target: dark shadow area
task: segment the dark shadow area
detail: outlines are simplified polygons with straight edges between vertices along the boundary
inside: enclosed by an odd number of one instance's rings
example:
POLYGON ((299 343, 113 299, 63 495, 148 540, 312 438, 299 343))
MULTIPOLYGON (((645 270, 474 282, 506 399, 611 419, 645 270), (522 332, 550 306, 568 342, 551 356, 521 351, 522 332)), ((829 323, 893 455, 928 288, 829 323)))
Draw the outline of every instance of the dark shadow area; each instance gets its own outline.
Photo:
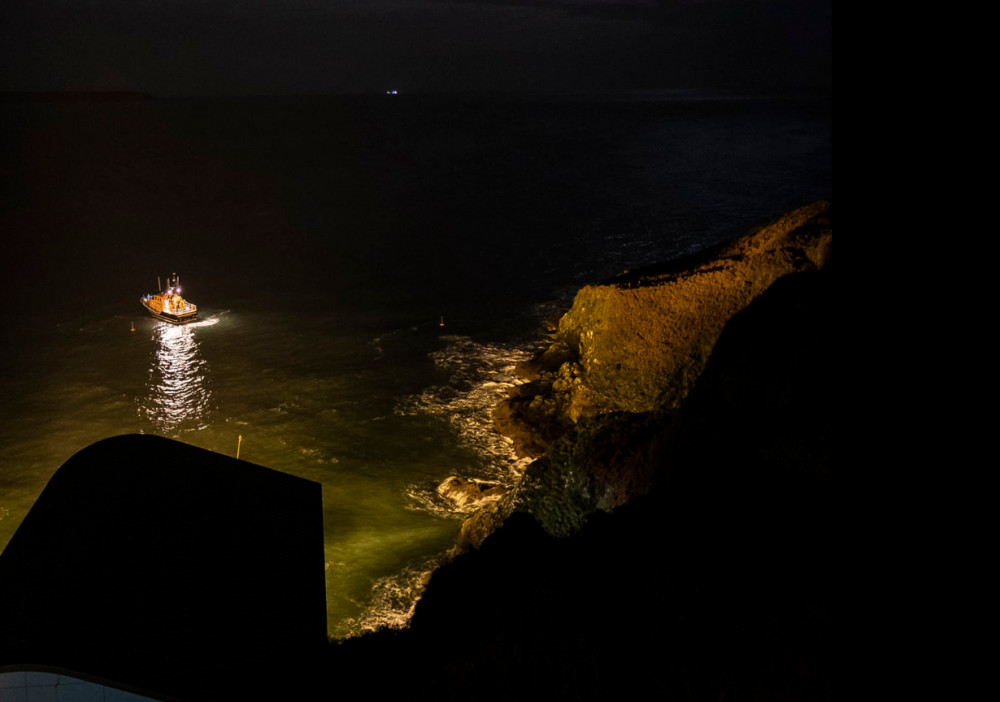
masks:
POLYGON ((357 689, 378 690, 378 697, 433 700, 628 699, 759 701, 832 700, 832 607, 837 585, 835 497, 832 490, 834 398, 839 369, 833 264, 822 271, 787 276, 730 321, 685 405, 643 436, 657 477, 651 492, 610 513, 596 512, 574 536, 553 539, 529 513, 515 511, 484 543, 435 572, 407 630, 385 631, 325 646, 319 485, 162 439, 132 436, 103 441, 77 454, 60 469, 0 559, 0 665, 41 662, 175 699, 332 699, 357 689))
POLYGON ((823 272, 788 276, 731 320, 685 407, 669 418, 648 447, 658 466, 658 484, 650 494, 612 512, 593 514, 580 532, 563 540, 549 537, 530 514, 516 512, 477 549, 435 572, 408 631, 379 634, 342 643, 330 669, 345 677, 376 675, 379 669, 394 670, 387 693, 419 699, 515 699, 814 700, 832 700, 832 600, 836 592, 834 542, 837 529, 831 480, 834 402, 839 366, 832 265, 823 272))
POLYGON ((244 691, 286 687, 289 670, 297 670, 327 643, 321 488, 319 484, 160 437, 129 434, 101 441, 77 453, 57 471, 0 557, 0 669, 35 668, 59 670, 152 696, 183 699, 239 699, 244 691))

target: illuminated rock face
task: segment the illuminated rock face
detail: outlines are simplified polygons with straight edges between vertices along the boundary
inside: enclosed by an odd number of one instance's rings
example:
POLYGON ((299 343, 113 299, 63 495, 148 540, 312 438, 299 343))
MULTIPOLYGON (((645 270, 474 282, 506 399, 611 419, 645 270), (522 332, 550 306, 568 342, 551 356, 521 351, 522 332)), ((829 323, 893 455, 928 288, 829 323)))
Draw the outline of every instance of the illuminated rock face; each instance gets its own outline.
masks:
POLYGON ((500 430, 512 437, 526 455, 540 456, 553 441, 583 419, 607 412, 646 412, 676 409, 699 377, 725 324, 780 278, 795 272, 822 269, 832 257, 831 209, 829 203, 821 202, 796 210, 714 252, 624 275, 605 284, 586 286, 578 292, 572 307, 561 319, 552 345, 523 369, 531 381, 519 387, 517 394, 498 407, 494 417, 500 430))
POLYGON ((404 659, 428 690, 480 690, 489 699, 831 699, 833 615, 837 501, 830 488, 840 362, 834 317, 837 306, 833 267, 785 276, 727 321, 697 381, 675 411, 609 412, 581 419, 529 466, 519 487, 463 523, 461 545, 474 546, 434 573, 414 616, 404 659))
POLYGON ((730 244, 714 259, 683 272, 643 276, 608 285, 587 286, 578 293, 572 309, 560 321, 559 334, 570 348, 577 348, 579 369, 569 371, 583 380, 571 386, 567 410, 571 420, 606 411, 642 412, 677 407, 697 380, 726 322, 782 277, 794 272, 822 268, 832 255, 832 235, 827 204, 821 203, 792 212, 780 220, 730 244))
POLYGON ((450 476, 437 487, 437 493, 454 503, 458 509, 467 509, 477 507, 494 501, 502 495, 502 489, 498 487, 485 487, 473 481, 454 476, 450 476))
MULTIPOLYGON (((682 260, 622 275, 614 280, 580 289, 570 311, 563 316, 550 346, 521 369, 528 381, 494 409, 494 422, 500 431, 513 439, 521 454, 535 458, 515 490, 466 519, 459 546, 479 545, 514 512, 531 513, 551 535, 563 536, 577 531, 592 512, 612 510, 653 489, 665 469, 663 453, 672 421, 700 379, 727 325, 782 280, 794 274, 821 271, 832 261, 832 213, 830 203, 820 202, 792 212, 722 247, 682 260)), ((805 320, 792 316, 782 323, 801 326, 805 320)), ((746 353, 755 350, 751 340, 746 353)))

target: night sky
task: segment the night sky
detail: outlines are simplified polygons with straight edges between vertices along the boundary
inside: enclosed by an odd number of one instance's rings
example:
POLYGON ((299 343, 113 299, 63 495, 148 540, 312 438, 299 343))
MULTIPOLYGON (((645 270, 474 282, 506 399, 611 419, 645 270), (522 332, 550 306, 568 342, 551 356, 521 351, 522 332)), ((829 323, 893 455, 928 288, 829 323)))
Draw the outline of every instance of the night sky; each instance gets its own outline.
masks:
POLYGON ((158 96, 230 94, 244 95, 406 92, 520 92, 567 93, 704 88, 753 89, 830 87, 832 70, 832 0, 4 0, 0 5, 0 91, 127 90, 148 92, 158 96))

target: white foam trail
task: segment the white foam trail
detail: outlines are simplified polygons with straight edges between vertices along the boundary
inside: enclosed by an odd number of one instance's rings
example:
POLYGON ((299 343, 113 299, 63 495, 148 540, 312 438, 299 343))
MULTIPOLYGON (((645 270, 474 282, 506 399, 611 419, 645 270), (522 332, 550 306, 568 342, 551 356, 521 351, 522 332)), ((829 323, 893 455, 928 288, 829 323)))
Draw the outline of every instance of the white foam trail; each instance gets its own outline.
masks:
POLYGON ((206 318, 186 324, 185 326, 191 328, 197 328, 214 326, 220 322, 223 315, 230 310, 223 310, 206 318))

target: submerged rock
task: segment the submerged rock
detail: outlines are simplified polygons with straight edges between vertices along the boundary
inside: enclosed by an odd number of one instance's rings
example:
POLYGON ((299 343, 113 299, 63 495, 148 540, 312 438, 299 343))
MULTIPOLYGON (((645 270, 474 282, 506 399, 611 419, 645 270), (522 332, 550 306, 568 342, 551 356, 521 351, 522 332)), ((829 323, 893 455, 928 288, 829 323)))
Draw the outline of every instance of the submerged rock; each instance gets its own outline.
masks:
POLYGON ((453 502, 459 509, 479 506, 488 502, 493 502, 500 498, 505 492, 501 486, 493 486, 485 487, 475 481, 454 476, 450 476, 437 487, 437 493, 453 502))

